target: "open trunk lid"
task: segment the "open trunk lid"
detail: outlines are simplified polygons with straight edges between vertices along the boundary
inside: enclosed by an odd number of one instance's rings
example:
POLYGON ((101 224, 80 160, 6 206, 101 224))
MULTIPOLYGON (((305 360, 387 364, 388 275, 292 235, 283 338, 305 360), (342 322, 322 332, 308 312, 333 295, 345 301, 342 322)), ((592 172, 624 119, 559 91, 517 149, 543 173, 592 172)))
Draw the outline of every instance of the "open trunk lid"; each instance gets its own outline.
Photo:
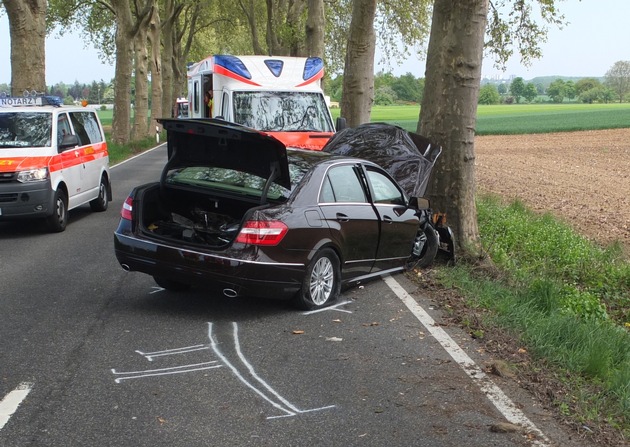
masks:
POLYGON ((158 119, 167 131, 168 159, 163 175, 171 169, 183 167, 206 166, 233 169, 249 173, 276 183, 288 189, 291 189, 286 148, 284 144, 273 137, 253 129, 216 119, 158 119))

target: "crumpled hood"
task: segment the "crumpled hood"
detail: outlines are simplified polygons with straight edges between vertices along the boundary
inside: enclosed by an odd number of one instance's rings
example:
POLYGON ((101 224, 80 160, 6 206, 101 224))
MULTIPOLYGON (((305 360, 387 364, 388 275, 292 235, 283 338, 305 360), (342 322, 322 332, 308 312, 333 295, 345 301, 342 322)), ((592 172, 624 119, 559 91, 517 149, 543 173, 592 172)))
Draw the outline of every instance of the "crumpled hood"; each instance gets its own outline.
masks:
POLYGON ((409 196, 423 197, 426 191, 431 171, 436 160, 441 152, 441 147, 434 145, 426 138, 420 135, 406 131, 400 127, 384 123, 369 123, 360 125, 355 128, 347 128, 335 134, 324 147, 323 151, 333 154, 357 157, 371 161, 383 167, 399 184, 409 196))
POLYGON ((169 169, 194 166, 206 166, 233 169, 249 173, 267 179, 272 178, 274 182, 288 189, 291 188, 286 148, 284 144, 273 137, 252 129, 217 119, 164 119, 158 120, 167 132, 167 142, 169 159, 165 171, 169 169))

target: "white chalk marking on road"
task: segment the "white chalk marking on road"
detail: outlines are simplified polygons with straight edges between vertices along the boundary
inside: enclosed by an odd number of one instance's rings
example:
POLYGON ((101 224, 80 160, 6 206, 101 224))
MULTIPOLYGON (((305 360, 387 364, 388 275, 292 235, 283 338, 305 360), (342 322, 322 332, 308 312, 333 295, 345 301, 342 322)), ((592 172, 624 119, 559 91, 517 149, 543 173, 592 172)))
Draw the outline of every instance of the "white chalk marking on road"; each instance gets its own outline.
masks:
POLYGON ((340 306, 351 303, 351 301, 345 301, 338 303, 335 305, 327 307, 310 311, 304 312, 303 315, 309 315, 326 311, 330 311, 330 310, 347 313, 352 313, 352 311, 344 309, 339 309, 340 306))
POLYGON ((187 353, 201 350, 205 350, 211 348, 207 345, 201 345, 197 345, 172 349, 153 352, 147 353, 137 350, 135 352, 141 355, 146 357, 148 361, 153 361, 154 358, 157 357, 187 353))
POLYGON ((111 370, 114 375, 127 375, 124 377, 116 378, 114 382, 119 383, 124 380, 136 379, 141 378, 177 374, 212 369, 219 368, 223 365, 214 365, 218 361, 211 361, 196 364, 184 365, 174 367, 150 370, 140 371, 118 372, 114 369, 111 370), (206 366, 211 364, 213 366, 206 366))
POLYGON ((398 282, 390 276, 382 278, 389 287, 403 302, 414 315, 443 347, 447 352, 462 368, 466 373, 478 386, 499 411, 510 423, 524 427, 530 432, 535 434, 544 441, 532 440, 533 444, 542 447, 550 446, 550 441, 503 392, 443 329, 437 325, 430 315, 420 306, 414 298, 410 296, 398 282))
POLYGON ((33 386, 33 383, 27 382, 21 382, 17 388, 7 394, 0 402, 0 431, 7 424, 10 418, 17 410, 19 406, 24 400, 30 392, 33 386))
POLYGON ((252 366, 242 354, 238 337, 238 325, 233 321, 233 337, 237 354, 240 360, 247 369, 250 375, 256 379, 277 401, 267 395, 259 388, 244 377, 235 365, 228 360, 218 348, 218 344, 214 338, 212 332, 213 325, 210 321, 208 324, 208 337, 215 353, 220 359, 234 374, 241 382, 278 410, 282 411, 285 415, 267 417, 267 419, 272 419, 295 416, 297 414, 317 411, 334 408, 334 405, 306 410, 301 410, 289 402, 284 398, 261 378, 257 374, 252 366))

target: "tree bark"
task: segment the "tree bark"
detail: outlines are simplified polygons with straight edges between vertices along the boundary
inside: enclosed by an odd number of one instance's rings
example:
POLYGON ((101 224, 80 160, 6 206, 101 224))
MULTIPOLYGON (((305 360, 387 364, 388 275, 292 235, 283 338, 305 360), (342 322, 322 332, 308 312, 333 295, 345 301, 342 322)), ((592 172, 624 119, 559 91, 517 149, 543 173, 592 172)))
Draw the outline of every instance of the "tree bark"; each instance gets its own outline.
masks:
POLYGON ((45 69, 45 48, 47 0, 4 0, 3 3, 7 11, 9 22, 10 39, 11 81, 11 95, 16 96, 22 96, 24 91, 30 92, 34 90, 39 93, 46 92, 45 69))
POLYGON ((308 11, 306 29, 306 46, 307 56, 316 56, 324 59, 325 51, 325 9, 323 0, 308 0, 308 11))
POLYGON ((418 132, 443 147, 443 151, 435 166, 428 192, 434 210, 447 214, 447 222, 454 231, 457 256, 478 256, 479 236, 475 198, 475 159, 474 142, 477 104, 480 86, 484 39, 488 10, 488 0, 468 0, 457 2, 449 0, 435 0, 427 57, 425 86, 418 132))
POLYGON ((354 0, 352 16, 349 32, 343 82, 343 91, 341 103, 341 115, 346 118, 348 126, 353 127, 363 123, 369 122, 374 94, 374 67, 375 45, 376 38, 374 28, 374 22, 376 10, 376 0, 354 0))
POLYGON ((173 68, 174 46, 174 23, 176 15, 175 12, 174 0, 164 0, 163 4, 164 12, 164 20, 162 23, 162 47, 161 57, 162 79, 162 109, 165 115, 171 116, 171 111, 175 102, 175 98, 180 92, 174 90, 173 68))
POLYGON ((114 105, 112 128, 112 142, 119 144, 127 144, 130 140, 131 94, 131 78, 133 62, 133 21, 129 5, 129 0, 112 0, 112 6, 115 13, 117 27, 115 39, 116 43, 116 64, 115 68, 114 105))
POLYGON ((134 39, 135 61, 135 90, 134 113, 134 123, 131 137, 132 141, 142 140, 148 136, 148 110, 149 106, 148 101, 149 94, 148 89, 148 50, 147 46, 148 38, 148 31, 147 27, 143 25, 139 27, 134 39))
POLYGON ((162 104, 163 90, 161 60, 161 46, 160 33, 161 29, 159 8, 155 7, 151 18, 150 25, 149 41, 151 50, 151 112, 149 130, 150 135, 159 127, 157 121, 158 118, 170 116, 170 108, 166 110, 167 114, 163 114, 162 104))

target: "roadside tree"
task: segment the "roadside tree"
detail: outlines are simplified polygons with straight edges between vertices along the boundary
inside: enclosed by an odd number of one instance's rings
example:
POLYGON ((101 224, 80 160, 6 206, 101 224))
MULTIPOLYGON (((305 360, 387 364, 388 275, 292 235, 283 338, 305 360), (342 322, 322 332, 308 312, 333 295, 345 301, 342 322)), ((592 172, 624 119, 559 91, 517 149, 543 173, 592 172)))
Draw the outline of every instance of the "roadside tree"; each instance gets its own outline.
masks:
POLYGON ((425 91, 420 114, 418 132, 443 147, 443 152, 433 171, 428 190, 433 209, 447 214, 449 224, 454 231, 457 257, 479 261, 479 238, 475 200, 475 169, 474 132, 476 120, 476 107, 480 89, 481 67, 484 52, 484 36, 488 20, 488 39, 485 46, 495 58, 495 64, 502 65, 512 56, 514 47, 520 53, 522 62, 526 64, 541 55, 540 43, 545 41, 546 29, 535 22, 536 18, 532 14, 532 3, 537 5, 544 22, 559 25, 564 23, 554 0, 502 1, 494 2, 489 12, 489 0, 434 0, 433 16, 427 56, 425 91))
POLYGON ((9 25, 11 60, 11 95, 21 97, 24 91, 47 92, 45 77, 45 47, 46 29, 47 0, 3 0, 0 4, 6 9, 9 21, 9 25))
POLYGON ((500 104, 501 97, 496 86, 493 84, 486 84, 480 89, 478 103, 485 105, 500 104))
POLYGON ((618 61, 609 69, 605 76, 605 80, 606 86, 610 88, 614 92, 620 103, 624 101, 625 96, 630 92, 630 61, 618 61))
POLYGON ((516 77, 512 82, 509 89, 512 96, 514 96, 516 103, 520 103, 520 98, 524 96, 525 92, 525 85, 524 81, 522 77, 516 77))

